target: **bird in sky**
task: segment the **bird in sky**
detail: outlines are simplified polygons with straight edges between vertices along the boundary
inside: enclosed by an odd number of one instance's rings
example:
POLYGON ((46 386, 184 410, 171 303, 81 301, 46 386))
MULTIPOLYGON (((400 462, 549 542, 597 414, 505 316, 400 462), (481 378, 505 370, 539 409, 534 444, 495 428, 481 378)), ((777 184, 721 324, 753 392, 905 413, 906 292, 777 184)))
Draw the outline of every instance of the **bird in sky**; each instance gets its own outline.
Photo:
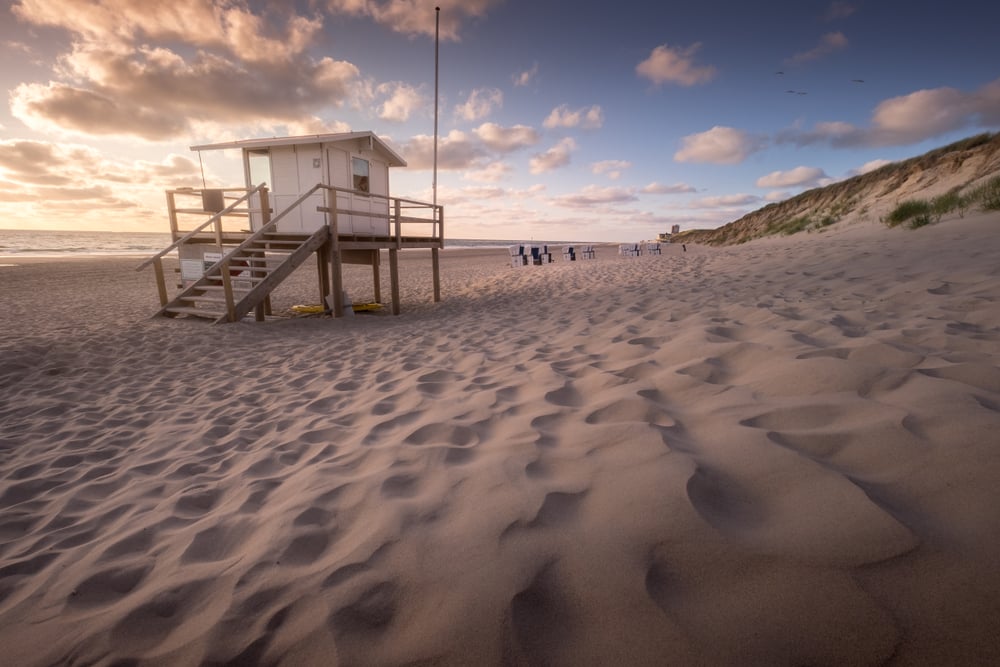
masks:
POLYGON ((852 79, 852 82, 857 83, 864 83, 864 80, 862 79, 852 79))

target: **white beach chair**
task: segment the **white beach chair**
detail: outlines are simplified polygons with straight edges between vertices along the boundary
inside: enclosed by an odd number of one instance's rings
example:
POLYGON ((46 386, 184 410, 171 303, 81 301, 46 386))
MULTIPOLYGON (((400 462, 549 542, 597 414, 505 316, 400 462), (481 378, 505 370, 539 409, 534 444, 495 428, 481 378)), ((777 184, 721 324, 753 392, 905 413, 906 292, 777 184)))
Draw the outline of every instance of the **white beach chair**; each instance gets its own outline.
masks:
POLYGON ((562 246, 562 255, 563 261, 575 261, 576 257, 576 250, 575 246, 570 245, 568 246, 562 246))
POLYGON ((646 254, 651 255, 660 255, 661 253, 660 243, 656 242, 650 242, 645 244, 645 250, 646 254))
POLYGON ((525 252, 525 246, 521 245, 513 245, 509 247, 511 263, 511 267, 518 267, 527 265, 528 261, 528 258, 525 252))
POLYGON ((595 259, 594 245, 585 245, 581 247, 579 253, 580 259, 595 259))

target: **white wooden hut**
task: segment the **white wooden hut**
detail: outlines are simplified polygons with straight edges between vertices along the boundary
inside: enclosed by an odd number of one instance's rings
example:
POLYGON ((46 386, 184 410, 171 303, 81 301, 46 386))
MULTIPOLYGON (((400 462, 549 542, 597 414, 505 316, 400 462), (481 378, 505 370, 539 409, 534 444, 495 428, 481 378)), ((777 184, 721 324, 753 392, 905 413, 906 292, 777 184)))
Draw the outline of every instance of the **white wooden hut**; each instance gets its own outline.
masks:
MULTIPOLYGON (((365 213, 381 213, 382 217, 363 215, 346 215, 337 219, 340 233, 364 236, 389 236, 389 167, 406 167, 406 162, 371 131, 338 134, 255 139, 191 146, 194 151, 241 149, 247 188, 264 183, 268 184, 273 215, 277 215, 293 204, 300 196, 318 183, 351 191, 338 193, 337 207, 365 213)), ((325 214, 316 208, 326 206, 324 191, 319 190, 278 223, 276 230, 287 233, 310 233, 327 223, 325 214)), ((256 231, 262 224, 260 215, 251 216, 251 229, 256 231)))
POLYGON ((245 177, 244 188, 212 189, 183 188, 167 192, 168 211, 174 244, 142 265, 155 264, 163 315, 207 317, 221 321, 235 321, 253 309, 261 320, 269 313, 269 293, 313 252, 318 256, 321 298, 332 305, 335 316, 342 314, 341 264, 350 263, 372 266, 376 300, 380 300, 379 275, 380 250, 389 250, 393 314, 399 314, 397 251, 410 248, 431 248, 435 302, 440 299, 438 250, 444 246, 443 206, 391 197, 389 186, 389 168, 406 166, 404 159, 372 132, 346 133, 242 140, 192 146, 193 151, 240 149, 245 177), (179 253, 183 291, 172 299, 167 296, 160 259, 175 248, 179 253), (211 216, 191 231, 180 229, 182 215, 211 216), (243 216, 240 231, 226 229, 222 221, 232 215, 243 216), (176 205, 181 196, 200 198, 193 209, 176 205))

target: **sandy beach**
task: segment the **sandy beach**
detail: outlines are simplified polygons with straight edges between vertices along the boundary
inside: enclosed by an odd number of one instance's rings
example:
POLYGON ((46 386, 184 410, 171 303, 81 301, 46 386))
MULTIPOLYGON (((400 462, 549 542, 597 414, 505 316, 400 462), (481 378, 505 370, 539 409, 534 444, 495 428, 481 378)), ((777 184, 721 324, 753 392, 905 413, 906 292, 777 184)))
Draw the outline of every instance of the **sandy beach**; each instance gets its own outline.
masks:
MULTIPOLYGON (((912 231, 870 223, 723 248, 666 246, 663 255, 623 259, 601 246, 597 259, 511 269, 505 250, 444 250, 441 303, 432 303, 427 257, 402 253, 403 312, 223 325, 151 317, 158 303, 151 272, 135 273, 139 259, 0 260, 0 651, 6 665, 995 665, 1000 639, 1000 216, 977 214, 912 231)), ((315 269, 306 266, 274 296, 275 311, 316 300, 315 269)), ((370 274, 351 266, 346 284, 356 302, 368 297, 370 274)))

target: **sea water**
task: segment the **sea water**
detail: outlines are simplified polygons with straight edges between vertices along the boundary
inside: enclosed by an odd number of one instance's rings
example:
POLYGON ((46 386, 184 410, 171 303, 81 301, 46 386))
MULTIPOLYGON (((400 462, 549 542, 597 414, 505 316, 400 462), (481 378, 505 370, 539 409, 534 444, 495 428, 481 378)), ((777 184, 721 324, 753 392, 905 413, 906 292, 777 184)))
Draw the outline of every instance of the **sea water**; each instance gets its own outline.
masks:
MULTIPOLYGON (((101 232, 0 229, 0 258, 34 257, 41 258, 73 257, 96 255, 141 256, 153 256, 172 243, 170 233, 138 232, 101 232)), ((516 240, 464 239, 445 239, 445 248, 497 248, 526 242, 516 240)), ((565 242, 553 241, 531 241, 536 244, 558 245, 565 242)))

